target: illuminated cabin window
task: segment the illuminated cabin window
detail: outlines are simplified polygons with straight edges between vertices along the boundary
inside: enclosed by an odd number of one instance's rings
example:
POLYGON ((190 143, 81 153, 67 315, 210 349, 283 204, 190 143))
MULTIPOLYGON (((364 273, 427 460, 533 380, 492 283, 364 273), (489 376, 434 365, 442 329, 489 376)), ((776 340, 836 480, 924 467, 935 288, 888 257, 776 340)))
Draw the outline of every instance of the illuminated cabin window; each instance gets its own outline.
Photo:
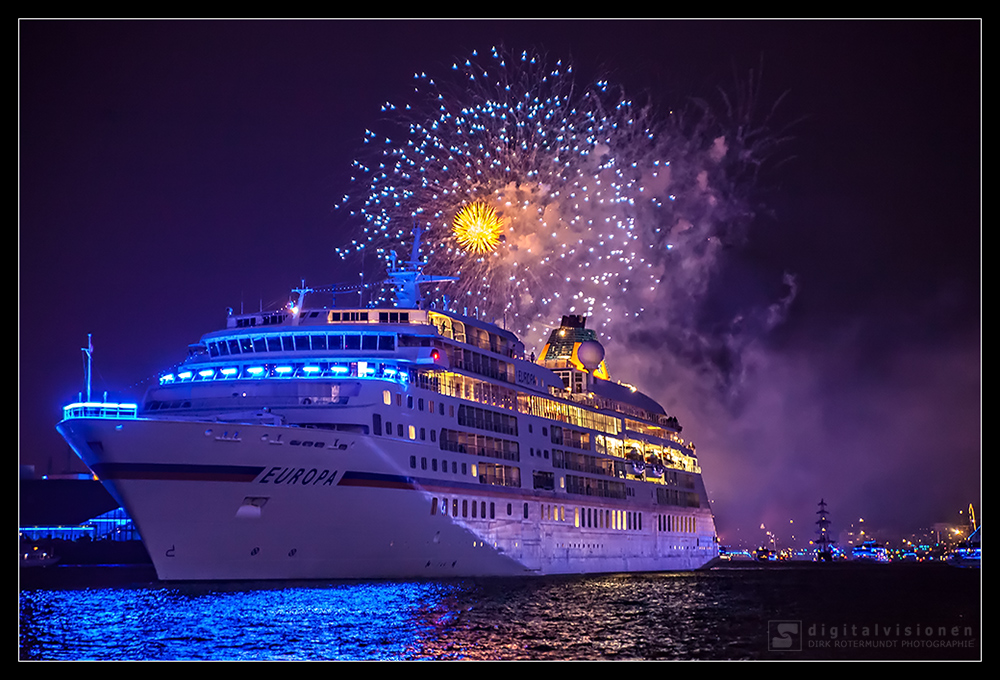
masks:
POLYGON ((520 487, 520 471, 517 467, 500 464, 487 463, 482 461, 478 463, 479 477, 480 484, 501 486, 520 487))
POLYGON ((360 321, 365 322, 369 321, 369 313, 366 311, 355 311, 335 312, 331 311, 328 315, 327 322, 356 322, 360 321))
POLYGON ((452 430, 445 428, 440 431, 439 449, 455 452, 513 461, 519 461, 519 445, 517 441, 469 432, 452 430))
POLYGON ((416 429, 414 425, 409 425, 408 430, 409 439, 414 440, 416 439, 416 429))
POLYGON ((384 390, 383 393, 383 401, 385 405, 391 405, 392 401, 391 394, 389 390, 384 390))

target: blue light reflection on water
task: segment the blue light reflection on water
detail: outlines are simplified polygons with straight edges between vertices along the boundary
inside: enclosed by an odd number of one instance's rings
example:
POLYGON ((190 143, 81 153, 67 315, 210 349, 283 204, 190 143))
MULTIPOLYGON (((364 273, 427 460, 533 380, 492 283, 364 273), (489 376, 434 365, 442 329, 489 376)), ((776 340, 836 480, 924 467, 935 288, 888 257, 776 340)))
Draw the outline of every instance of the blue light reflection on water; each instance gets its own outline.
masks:
POLYGON ((692 574, 587 578, 497 579, 413 582, 349 582, 330 584, 187 585, 85 590, 31 590, 21 592, 21 659, 184 660, 321 660, 686 658, 740 656, 741 636, 725 635, 726 650, 705 648, 704 640, 719 640, 717 609, 740 605, 716 587, 708 593, 692 574))
MULTIPOLYGON (((822 626, 908 626, 913 624, 970 627, 975 634, 971 647, 955 650, 945 648, 893 649, 891 658, 920 659, 979 658, 981 576, 978 571, 916 565, 822 568, 729 570, 689 573, 425 581, 250 584, 197 584, 67 590, 25 589, 20 594, 20 658, 44 660, 217 660, 624 659, 740 659, 789 658, 768 651, 768 621, 793 619, 822 626)), ((806 648, 796 658, 827 659, 886 658, 886 650, 806 648)))
POLYGON ((63 591, 33 591, 21 594, 21 658, 50 659, 247 659, 405 659, 435 619, 435 605, 453 586, 440 583, 381 583, 377 582, 298 587, 280 586, 245 587, 191 586, 63 591))

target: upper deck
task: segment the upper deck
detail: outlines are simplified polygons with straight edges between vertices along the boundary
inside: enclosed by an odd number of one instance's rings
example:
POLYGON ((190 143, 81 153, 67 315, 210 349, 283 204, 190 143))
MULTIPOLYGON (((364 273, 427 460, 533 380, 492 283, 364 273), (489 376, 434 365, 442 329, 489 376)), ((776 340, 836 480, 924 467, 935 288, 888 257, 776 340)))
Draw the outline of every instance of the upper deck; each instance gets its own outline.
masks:
MULTIPOLYGON (((559 375, 547 366, 525 359, 523 345, 514 334, 484 321, 436 310, 384 308, 323 309, 230 315, 225 329, 209 333, 189 348, 189 356, 179 367, 160 376, 160 386, 227 381, 272 379, 276 380, 371 379, 407 383, 418 379, 427 384, 428 371, 437 373, 435 380, 463 373, 504 388, 496 405, 519 410, 517 393, 553 398, 589 412, 617 413, 622 423, 614 428, 681 444, 679 424, 654 401, 634 389, 602 378, 589 381, 587 390, 568 389, 559 375)), ((552 406, 530 408, 551 413, 552 406)))
POLYGON ((351 377, 406 380, 412 368, 456 369, 542 394, 561 383, 547 368, 533 364, 524 357, 524 346, 513 334, 489 323, 448 312, 418 309, 306 309, 296 313, 286 310, 229 316, 225 329, 208 333, 188 348, 188 357, 174 369, 160 376, 160 385, 208 381, 269 378, 290 379, 342 378, 351 377))

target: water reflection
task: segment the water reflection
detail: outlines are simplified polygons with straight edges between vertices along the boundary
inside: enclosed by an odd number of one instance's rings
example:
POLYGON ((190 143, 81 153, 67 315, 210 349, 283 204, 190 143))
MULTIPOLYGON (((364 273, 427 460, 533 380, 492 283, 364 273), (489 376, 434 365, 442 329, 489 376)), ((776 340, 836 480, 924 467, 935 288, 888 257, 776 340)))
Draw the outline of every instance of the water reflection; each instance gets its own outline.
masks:
POLYGON ((35 659, 227 659, 364 660, 409 659, 638 658, 686 657, 701 650, 687 642, 717 622, 705 613, 706 603, 694 575, 497 579, 415 582, 364 582, 219 585, 215 584, 63 591, 43 590, 22 592, 20 606, 21 657, 35 659))
POLYGON ((767 659, 767 621, 777 619, 813 621, 879 621, 890 611, 894 620, 930 622, 932 611, 912 593, 939 592, 937 618, 946 623, 978 619, 978 587, 961 570, 895 573, 806 569, 786 571, 724 571, 677 574, 453 580, 449 581, 303 583, 162 586, 81 590, 24 590, 20 598, 20 651, 22 659, 274 660, 571 659, 767 659))

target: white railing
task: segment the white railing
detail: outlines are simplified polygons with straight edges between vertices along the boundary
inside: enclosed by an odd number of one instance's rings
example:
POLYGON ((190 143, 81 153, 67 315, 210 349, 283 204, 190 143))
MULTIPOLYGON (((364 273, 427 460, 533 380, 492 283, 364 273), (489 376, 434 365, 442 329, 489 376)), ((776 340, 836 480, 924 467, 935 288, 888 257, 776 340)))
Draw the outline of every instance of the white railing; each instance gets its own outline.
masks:
POLYGON ((81 418, 105 418, 110 419, 137 418, 138 405, 133 403, 78 402, 64 406, 64 419, 81 418))

